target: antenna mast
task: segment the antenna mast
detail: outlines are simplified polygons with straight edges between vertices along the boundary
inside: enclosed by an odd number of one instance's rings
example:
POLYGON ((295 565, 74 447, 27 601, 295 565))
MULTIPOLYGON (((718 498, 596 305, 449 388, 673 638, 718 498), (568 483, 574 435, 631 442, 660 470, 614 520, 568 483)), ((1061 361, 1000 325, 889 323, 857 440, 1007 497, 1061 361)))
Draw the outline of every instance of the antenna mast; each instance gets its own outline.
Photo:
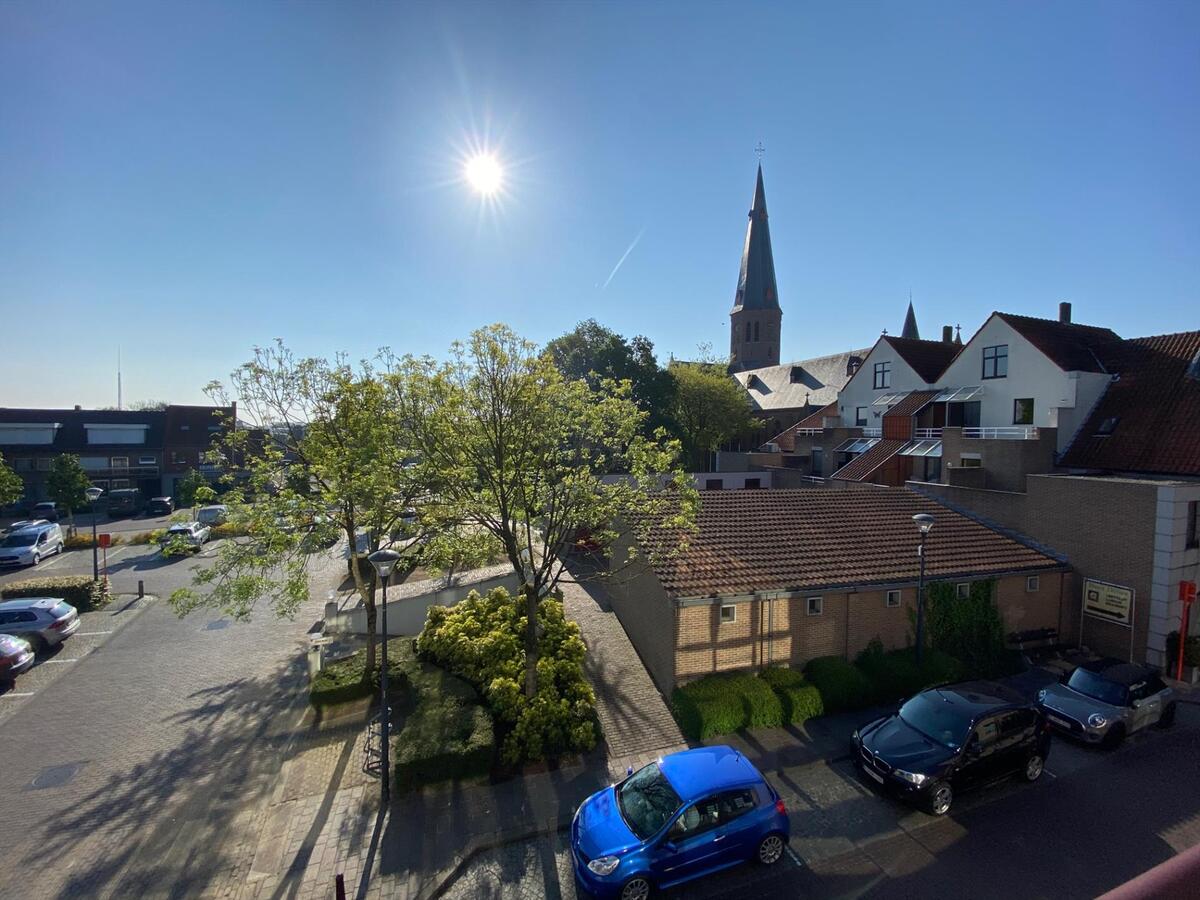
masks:
POLYGON ((118 358, 117 381, 117 390, 118 394, 117 401, 117 409, 122 410, 122 392, 121 369, 121 355, 120 346, 118 346, 118 358))

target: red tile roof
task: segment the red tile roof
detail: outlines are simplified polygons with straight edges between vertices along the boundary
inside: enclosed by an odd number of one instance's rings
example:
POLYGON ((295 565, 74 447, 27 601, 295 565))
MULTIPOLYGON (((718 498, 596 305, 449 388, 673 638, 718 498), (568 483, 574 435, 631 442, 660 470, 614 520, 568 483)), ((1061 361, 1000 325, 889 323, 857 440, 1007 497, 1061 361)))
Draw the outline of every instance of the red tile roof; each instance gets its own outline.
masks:
POLYGON ((928 391, 913 391, 906 396, 884 413, 884 417, 911 417, 918 413, 941 392, 935 390, 928 391))
POLYGON ((836 400, 818 410, 772 438, 770 442, 775 443, 785 452, 791 452, 795 450, 795 433, 797 429, 818 428, 823 428, 823 418, 827 416, 836 416, 838 412, 838 404, 836 400))
POLYGON ((838 480, 851 481, 861 481, 869 476, 896 454, 908 441, 883 439, 836 471, 831 477, 838 480))
POLYGON ((1106 368, 1101 361, 1105 349, 1121 339, 1116 333, 1106 328, 1057 321, 997 312, 998 316, 1065 371, 1105 372, 1106 368))
MULTIPOLYGON (((931 513, 937 521, 926 543, 927 576, 938 579, 1063 568, 1060 561, 906 489, 880 487, 843 490, 818 489, 710 492, 702 494, 696 533, 689 535, 686 548, 673 555, 650 553, 651 565, 667 592, 675 597, 728 596, 758 591, 819 589, 842 586, 913 582, 918 578, 917 531, 910 517, 918 513, 931 513)), ((643 546, 652 551, 676 545, 682 535, 673 529, 656 529, 643 536, 643 546)))
POLYGON ((908 365, 927 383, 935 383, 946 368, 962 348, 960 345, 939 341, 910 339, 885 335, 882 340, 886 340, 908 365))
POLYGON ((1108 350, 1102 358, 1107 368, 1120 377, 1110 385, 1062 458, 1062 466, 1153 474, 1200 475, 1200 381, 1186 377, 1187 368, 1200 352, 1200 330, 1174 334, 1126 340, 1108 350), (1104 422, 1116 418, 1115 426, 1107 436, 1098 434, 1104 422))

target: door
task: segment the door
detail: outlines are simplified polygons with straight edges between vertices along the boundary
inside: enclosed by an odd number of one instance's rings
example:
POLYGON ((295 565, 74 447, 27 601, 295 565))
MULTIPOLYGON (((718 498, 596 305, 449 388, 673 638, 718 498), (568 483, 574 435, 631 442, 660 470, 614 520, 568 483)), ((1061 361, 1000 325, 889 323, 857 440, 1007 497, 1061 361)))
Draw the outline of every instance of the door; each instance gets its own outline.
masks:
POLYGON ((755 814, 759 807, 759 801, 754 788, 748 787, 722 793, 718 798, 720 840, 725 843, 727 856, 731 861, 749 858, 756 853, 758 842, 761 837, 759 823, 762 817, 755 814))
POLYGON ((1143 682, 1131 685, 1129 695, 1131 704, 1133 708, 1131 726, 1130 730, 1135 731, 1157 723, 1161 714, 1161 700, 1157 693, 1166 686, 1156 678, 1150 678, 1143 682))
POLYGON ((1001 716, 1000 733, 997 752, 997 774, 1002 775, 1024 770, 1029 757, 1037 751, 1035 732, 1037 721, 1037 714, 1031 710, 1014 710, 1001 716))
POLYGON ((726 857, 725 842, 719 829, 720 817, 717 795, 691 804, 681 812, 657 847, 652 867, 660 887, 684 881, 720 866, 726 857))
POLYGON ((961 764, 955 775, 956 789, 974 787, 992 780, 996 777, 998 768, 1002 761, 998 752, 1000 740, 1000 715, 993 715, 982 720, 975 726, 965 748, 961 764))

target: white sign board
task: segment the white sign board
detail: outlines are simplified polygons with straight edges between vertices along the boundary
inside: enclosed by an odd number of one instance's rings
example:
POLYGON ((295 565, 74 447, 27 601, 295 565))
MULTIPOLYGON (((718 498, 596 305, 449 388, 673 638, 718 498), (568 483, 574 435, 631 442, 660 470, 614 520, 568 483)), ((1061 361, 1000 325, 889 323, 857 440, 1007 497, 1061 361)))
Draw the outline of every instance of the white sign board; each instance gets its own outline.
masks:
POLYGON ((1083 611, 1088 615, 1127 627, 1131 627, 1132 623, 1134 595, 1134 589, 1086 578, 1084 582, 1083 611))

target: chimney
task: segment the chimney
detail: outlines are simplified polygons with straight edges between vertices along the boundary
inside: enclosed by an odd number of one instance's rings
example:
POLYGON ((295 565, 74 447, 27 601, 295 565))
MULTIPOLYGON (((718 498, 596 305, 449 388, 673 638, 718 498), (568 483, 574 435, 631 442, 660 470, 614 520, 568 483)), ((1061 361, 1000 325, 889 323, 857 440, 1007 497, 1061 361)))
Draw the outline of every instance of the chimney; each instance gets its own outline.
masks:
POLYGON ((82 406, 77 404, 73 407, 75 411, 80 411, 82 410, 82 406))
POLYGON ((1071 303, 1064 301, 1059 303, 1059 319, 1060 323, 1071 324, 1071 303))
POLYGON ((953 343, 953 327, 949 325, 944 325, 942 331, 942 343, 953 343))

